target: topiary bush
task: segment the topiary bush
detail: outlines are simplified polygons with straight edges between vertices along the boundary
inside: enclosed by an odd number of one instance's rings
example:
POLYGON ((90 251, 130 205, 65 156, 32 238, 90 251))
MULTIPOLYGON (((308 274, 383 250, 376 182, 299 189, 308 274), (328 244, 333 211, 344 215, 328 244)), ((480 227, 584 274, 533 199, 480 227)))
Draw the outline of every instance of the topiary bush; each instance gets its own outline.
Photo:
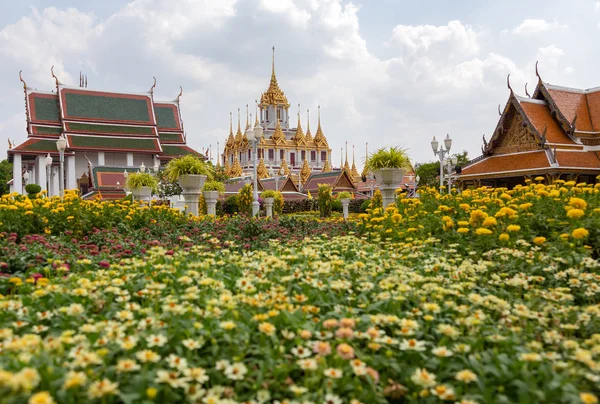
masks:
POLYGON ((222 214, 227 215, 232 215, 238 212, 238 195, 232 195, 221 202, 223 203, 218 204, 217 209, 220 205, 220 207, 222 214))
POLYGON ((323 218, 331 216, 332 206, 332 186, 325 184, 318 184, 318 203, 320 215, 323 218))
POLYGON ((25 188, 26 191, 30 199, 38 197, 37 196, 37 194, 41 192, 41 186, 37 184, 27 184, 25 188))
POLYGON ((238 213, 247 215, 251 215, 252 211, 253 194, 253 188, 251 184, 246 184, 239 190, 238 195, 237 203, 238 207, 238 213))

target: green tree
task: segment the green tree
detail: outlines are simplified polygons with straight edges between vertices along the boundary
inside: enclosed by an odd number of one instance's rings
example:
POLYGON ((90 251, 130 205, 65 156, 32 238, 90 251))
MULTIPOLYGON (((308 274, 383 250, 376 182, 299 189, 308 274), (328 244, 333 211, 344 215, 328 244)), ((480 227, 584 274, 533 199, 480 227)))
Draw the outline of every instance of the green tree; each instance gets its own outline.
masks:
POLYGON ((6 184, 11 179, 13 174, 12 172, 13 168, 11 163, 9 163, 7 159, 0 161, 0 195, 3 195, 9 193, 9 185, 6 184))
MULTIPOLYGON (((431 162, 425 163, 420 164, 416 169, 416 173, 419 177, 419 186, 439 186, 439 177, 440 165, 439 160, 435 162, 431 162)), ((466 164, 469 160, 467 151, 463 151, 462 153, 458 153, 451 156, 457 158, 457 165, 462 166, 466 164)))

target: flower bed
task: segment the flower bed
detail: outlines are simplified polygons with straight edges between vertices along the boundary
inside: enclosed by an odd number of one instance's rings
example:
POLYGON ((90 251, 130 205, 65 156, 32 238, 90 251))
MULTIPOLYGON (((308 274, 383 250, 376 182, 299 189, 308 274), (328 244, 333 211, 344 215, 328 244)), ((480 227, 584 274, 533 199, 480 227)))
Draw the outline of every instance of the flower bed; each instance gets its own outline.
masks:
MULTIPOLYGON (((375 209, 359 219, 362 235, 353 234, 354 225, 285 215, 277 222, 234 217, 215 221, 163 219, 170 212, 130 206, 127 213, 156 220, 155 226, 122 228, 115 233, 110 227, 64 235, 2 235, 3 265, 12 269, 14 255, 21 264, 11 276, 0 277, 0 392, 6 402, 164 402, 232 403, 237 402, 359 403, 422 402, 480 403, 489 402, 596 402, 600 380, 600 264, 592 258, 594 230, 599 208, 595 187, 559 186, 555 188, 534 185, 516 191, 481 190, 450 197, 422 193, 421 201, 406 200, 384 213, 375 209), (249 246, 243 241, 257 237, 249 246)), ((34 205, 29 215, 45 217, 34 205)))

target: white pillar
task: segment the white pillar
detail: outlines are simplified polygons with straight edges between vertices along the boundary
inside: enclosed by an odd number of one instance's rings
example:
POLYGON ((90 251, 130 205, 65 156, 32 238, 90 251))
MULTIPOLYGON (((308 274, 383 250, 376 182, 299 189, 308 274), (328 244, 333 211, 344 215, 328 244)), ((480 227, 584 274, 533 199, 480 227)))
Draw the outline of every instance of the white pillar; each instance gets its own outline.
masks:
POLYGON ((53 167, 51 173, 51 196, 58 196, 60 191, 59 190, 59 167, 53 167))
POLYGON ((46 168, 45 157, 44 155, 40 155, 36 157, 36 177, 35 181, 41 188, 41 190, 46 190, 46 168))
POLYGON ((98 152, 98 158, 97 165, 100 166, 104 166, 105 164, 105 156, 104 152, 98 152))
POLYGON ((66 172, 67 170, 66 179, 67 179, 66 184, 66 189, 77 189, 76 178, 75 160, 75 156, 67 156, 66 159, 66 172))
MULTIPOLYGON (((160 166, 160 161, 158 155, 154 155, 153 158, 154 167, 155 166, 160 166)), ((219 159, 218 155, 217 157, 217 161, 219 159)))
POLYGON ((133 153, 127 153, 126 158, 127 156, 127 167, 133 167, 134 165, 133 153))
POLYGON ((22 165, 21 154, 15 153, 13 160, 13 190, 19 194, 23 193, 22 165))

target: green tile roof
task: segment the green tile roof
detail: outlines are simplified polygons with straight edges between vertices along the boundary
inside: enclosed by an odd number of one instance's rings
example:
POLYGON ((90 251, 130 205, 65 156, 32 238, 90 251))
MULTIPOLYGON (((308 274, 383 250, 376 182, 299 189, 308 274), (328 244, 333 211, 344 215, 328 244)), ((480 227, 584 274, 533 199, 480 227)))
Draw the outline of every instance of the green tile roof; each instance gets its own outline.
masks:
POLYGON ((155 104, 154 109, 158 126, 159 128, 172 129, 180 129, 177 123, 178 117, 175 116, 175 111, 172 107, 164 106, 156 106, 155 104))
POLYGON ((32 118, 35 121, 41 120, 44 121, 48 121, 59 122, 59 114, 58 101, 57 97, 46 97, 33 95, 33 99, 32 118))
POLYGON ((141 139, 121 138, 92 136, 69 136, 69 146, 75 148, 100 148, 114 150, 140 150, 157 151, 159 150, 155 139, 141 139))
POLYGON ((149 113, 149 108, 150 102, 149 98, 120 97, 100 94, 81 93, 71 92, 75 90, 62 90, 66 106, 65 118, 81 118, 116 121, 125 121, 145 123, 152 123, 149 113))
POLYGON ((155 135, 155 131, 152 127, 134 126, 110 125, 93 124, 69 122, 65 124, 67 131, 73 132, 84 133, 124 134, 143 135, 155 135))
POLYGON ((56 140, 48 140, 32 139, 28 139, 27 141, 20 145, 13 149, 17 151, 40 152, 48 152, 57 153, 57 147, 56 140))
POLYGON ((159 133, 159 137, 161 142, 183 142, 182 134, 178 133, 159 133))
POLYGON ((162 146, 164 154, 168 156, 181 156, 189 154, 199 154, 197 153, 196 153, 191 149, 187 147, 183 146, 168 145, 164 145, 162 146))
POLYGON ((58 127, 51 127, 32 125, 32 132, 33 134, 46 135, 60 135, 62 132, 62 128, 58 127))

